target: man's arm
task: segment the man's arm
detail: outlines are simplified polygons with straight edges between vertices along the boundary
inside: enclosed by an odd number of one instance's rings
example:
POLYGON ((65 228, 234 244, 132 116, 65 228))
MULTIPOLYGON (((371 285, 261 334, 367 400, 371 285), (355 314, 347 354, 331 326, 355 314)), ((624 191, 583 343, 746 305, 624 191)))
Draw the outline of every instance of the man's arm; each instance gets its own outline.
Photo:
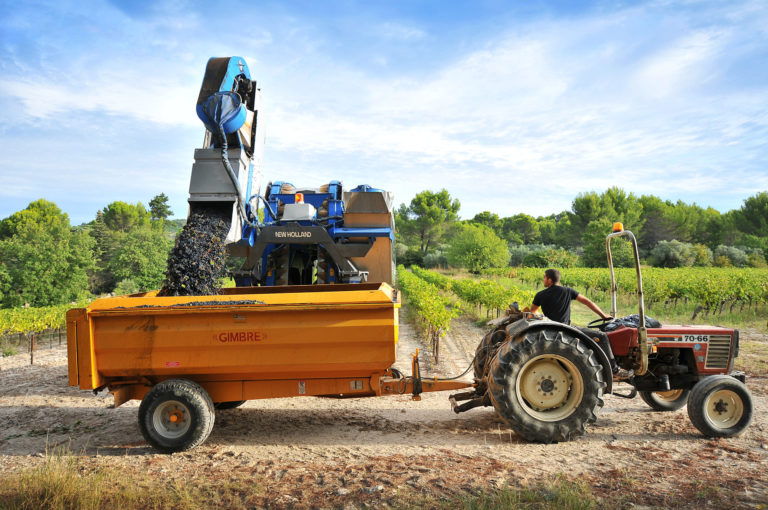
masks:
POLYGON ((609 318, 610 316, 606 314, 593 302, 588 298, 582 294, 579 294, 576 298, 577 301, 585 305, 593 311, 602 318, 605 319, 609 318))
POLYGON ((532 313, 536 313, 539 308, 539 306, 534 304, 532 304, 530 308, 530 312, 532 313))

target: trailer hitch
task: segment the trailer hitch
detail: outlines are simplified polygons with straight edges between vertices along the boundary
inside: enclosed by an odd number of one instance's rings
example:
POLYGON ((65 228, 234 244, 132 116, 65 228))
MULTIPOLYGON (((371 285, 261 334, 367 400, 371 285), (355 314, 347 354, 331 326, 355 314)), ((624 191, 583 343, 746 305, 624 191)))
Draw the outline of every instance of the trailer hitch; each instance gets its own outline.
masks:
POLYGON ((492 404, 487 393, 481 396, 475 391, 459 393, 449 396, 449 400, 451 404, 453 411, 458 414, 477 407, 486 406, 491 406, 492 404), (465 400, 469 401, 462 404, 456 403, 459 401, 465 401, 465 400))

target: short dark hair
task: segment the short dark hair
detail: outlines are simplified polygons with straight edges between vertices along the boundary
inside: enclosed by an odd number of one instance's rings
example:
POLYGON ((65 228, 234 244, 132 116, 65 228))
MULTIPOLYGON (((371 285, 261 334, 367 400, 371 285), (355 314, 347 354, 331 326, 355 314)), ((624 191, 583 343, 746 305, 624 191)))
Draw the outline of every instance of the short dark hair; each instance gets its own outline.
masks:
POLYGON ((559 270, 555 269, 547 269, 545 272, 545 276, 549 279, 550 279, 556 284, 560 282, 561 276, 559 270))

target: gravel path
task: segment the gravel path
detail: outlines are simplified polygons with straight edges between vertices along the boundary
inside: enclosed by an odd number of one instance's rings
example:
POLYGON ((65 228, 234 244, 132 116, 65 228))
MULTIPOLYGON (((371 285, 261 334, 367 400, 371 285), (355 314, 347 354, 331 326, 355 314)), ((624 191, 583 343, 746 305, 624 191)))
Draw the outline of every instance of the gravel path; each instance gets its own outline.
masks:
MULTIPOLYGON (((265 501, 288 506, 343 506, 349 497, 375 502, 389 501, 404 489, 439 495, 477 488, 534 483, 560 474, 588 480, 598 495, 610 495, 625 488, 646 504, 667 505, 675 501, 685 506, 698 507, 702 490, 729 491, 735 506, 754 506, 768 501, 768 379, 750 378, 748 383, 756 403, 755 421, 741 437, 724 440, 704 439, 690 423, 685 409, 670 413, 653 413, 639 398, 629 400, 607 395, 605 407, 583 438, 567 443, 545 445, 524 443, 497 418, 492 408, 479 408, 460 415, 453 414, 445 392, 425 394, 419 403, 406 396, 352 399, 292 398, 250 401, 239 409, 217 412, 215 429, 205 444, 191 452, 158 456, 145 443, 137 426, 137 401, 111 410, 111 396, 96 396, 67 386, 66 351, 64 347, 38 352, 32 367, 27 354, 0 359, 0 475, 41 462, 46 451, 64 445, 92 469, 108 466, 139 473, 190 480, 197 476, 232 476, 233 469, 261 482, 265 501)), ((465 370, 484 331, 458 319, 442 343, 442 361, 437 367, 422 354, 424 374, 453 375, 465 370)), ((410 323, 401 322, 397 367, 410 374, 410 354, 418 347, 428 353, 410 323)), ((766 341, 764 334, 750 338, 766 341)))

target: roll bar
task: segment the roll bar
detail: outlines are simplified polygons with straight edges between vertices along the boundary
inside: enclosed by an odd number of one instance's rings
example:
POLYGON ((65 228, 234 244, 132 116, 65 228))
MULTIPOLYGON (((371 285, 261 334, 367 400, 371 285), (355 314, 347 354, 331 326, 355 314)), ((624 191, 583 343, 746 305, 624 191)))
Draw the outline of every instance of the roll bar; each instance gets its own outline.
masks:
POLYGON ((647 332, 645 318, 644 296, 643 292, 642 279, 638 247, 636 238, 631 231, 624 230, 621 222, 614 224, 614 232, 610 234, 606 237, 606 249, 611 281, 611 316, 615 317, 617 313, 617 298, 618 288, 615 276, 611 250, 611 239, 618 237, 627 237, 631 242, 633 248, 635 268, 637 277, 638 307, 639 322, 638 333, 638 339, 640 350, 640 359, 634 370, 635 375, 643 375, 647 372, 648 366, 648 356, 649 352, 647 338, 647 332))

